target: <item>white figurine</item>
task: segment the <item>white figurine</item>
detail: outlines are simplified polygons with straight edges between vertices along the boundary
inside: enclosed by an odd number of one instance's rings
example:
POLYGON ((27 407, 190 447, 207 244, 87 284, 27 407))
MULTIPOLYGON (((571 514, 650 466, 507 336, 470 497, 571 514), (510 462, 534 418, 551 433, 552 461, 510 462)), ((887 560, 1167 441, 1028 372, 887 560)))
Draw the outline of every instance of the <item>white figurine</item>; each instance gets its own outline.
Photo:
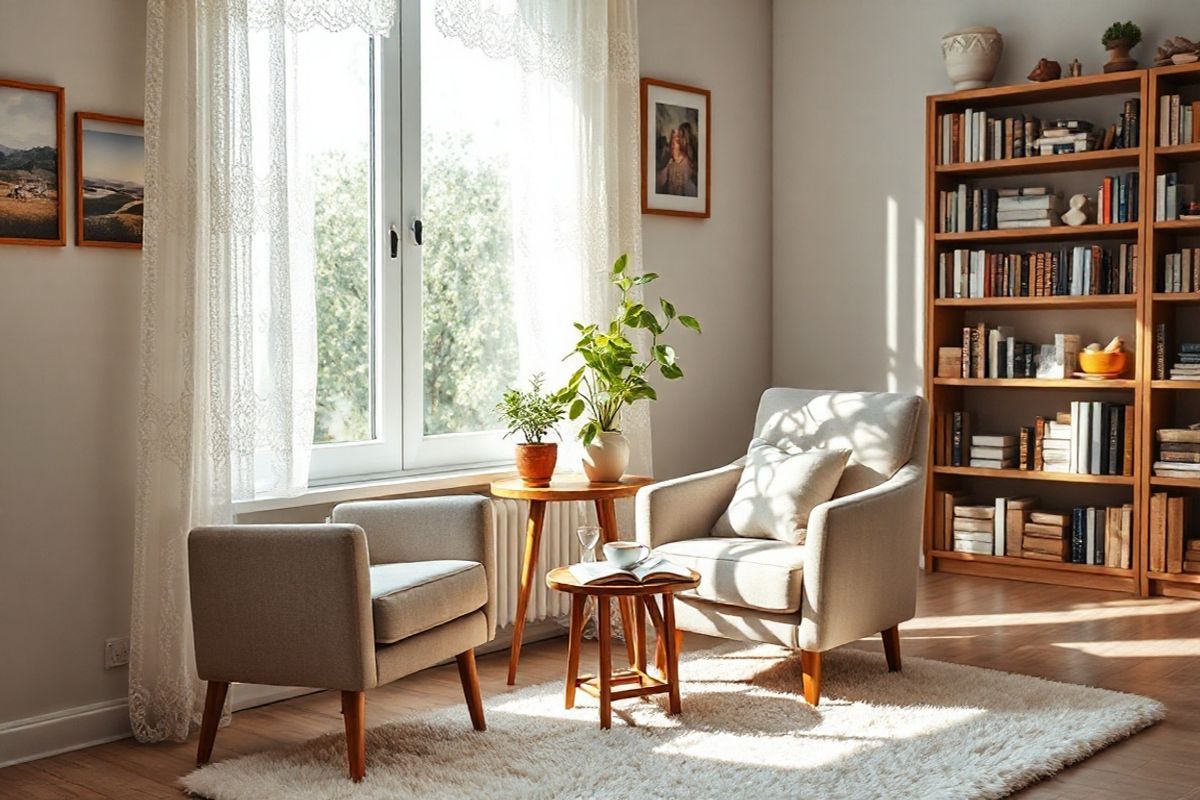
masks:
POLYGON ((1072 196, 1069 201, 1070 209, 1062 215, 1062 221, 1069 226, 1079 226, 1087 223, 1089 216, 1089 199, 1086 194, 1080 193, 1072 196))

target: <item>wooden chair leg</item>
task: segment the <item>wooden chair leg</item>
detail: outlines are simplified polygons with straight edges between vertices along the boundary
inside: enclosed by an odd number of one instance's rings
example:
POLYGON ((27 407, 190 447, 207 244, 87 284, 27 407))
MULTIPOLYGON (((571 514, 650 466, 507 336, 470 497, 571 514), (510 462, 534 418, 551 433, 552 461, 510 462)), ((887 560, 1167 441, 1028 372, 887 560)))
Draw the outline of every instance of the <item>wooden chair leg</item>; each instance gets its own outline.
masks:
POLYGON ((813 707, 818 706, 820 697, 821 681, 821 653, 813 651, 801 650, 801 663, 803 675, 803 690, 806 701, 813 707))
POLYGON ((208 681, 207 686, 205 704, 200 732, 196 762, 198 766, 206 764, 210 761, 216 735, 222 714, 229 686, 228 682, 208 681))
POLYGON ((473 727, 478 731, 486 731, 486 724, 473 649, 459 654, 456 657, 460 679, 473 727))
POLYGON ((341 693, 350 777, 356 783, 362 781, 365 776, 365 691, 342 691, 341 693))
POLYGON ((888 666, 890 672, 898 672, 902 669, 899 631, 897 625, 887 629, 881 632, 881 636, 888 666))

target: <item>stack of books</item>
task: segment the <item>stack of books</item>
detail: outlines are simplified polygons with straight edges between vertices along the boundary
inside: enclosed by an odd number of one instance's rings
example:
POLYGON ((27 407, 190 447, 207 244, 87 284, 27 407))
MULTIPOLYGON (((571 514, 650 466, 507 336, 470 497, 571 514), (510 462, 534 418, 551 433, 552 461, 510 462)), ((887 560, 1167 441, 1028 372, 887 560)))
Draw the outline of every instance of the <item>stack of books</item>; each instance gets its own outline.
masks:
MULTIPOLYGON (((1191 497, 1172 497, 1163 491, 1151 494, 1150 503, 1149 557, 1148 567, 1151 572, 1181 573, 1184 569, 1185 553, 1192 554, 1192 545, 1185 546, 1188 525, 1191 518, 1191 497)), ((1199 560, 1194 554, 1190 560, 1199 560)))
POLYGON ((1008 378, 1035 377, 1034 345, 1016 340, 1011 326, 999 326, 989 329, 984 322, 962 328, 961 355, 962 378, 1008 378))
POLYGON ((1017 437, 1012 435, 977 434, 971 437, 970 458, 968 466, 978 468, 1003 469, 1015 468, 1016 464, 1017 448, 1017 437))
POLYGON ((935 491, 933 545, 934 550, 953 550, 983 555, 1018 556, 1022 555, 1022 541, 1026 524, 1030 521, 1037 499, 1033 497, 997 497, 992 504, 975 504, 968 500, 962 491, 935 491))
POLYGON ((995 507, 991 505, 954 505, 953 510, 952 534, 953 538, 953 551, 992 555, 995 547, 995 507))
POLYGON ((1072 401, 1070 412, 1060 412, 1052 419, 1037 417, 1033 426, 1021 428, 1018 450, 1022 456, 1017 465, 1021 469, 1058 473, 1104 475, 1133 475, 1133 405, 1095 401, 1072 401))
POLYGON ((1072 513, 1070 543, 1067 560, 1072 563, 1123 568, 1128 569, 1130 565, 1130 543, 1132 538, 1133 508, 1130 503, 1119 507, 1075 507, 1072 513))
POLYGON ((1190 539, 1185 544, 1184 551, 1183 572, 1193 574, 1200 574, 1200 539, 1190 539))
POLYGON ((1032 228, 1055 226, 1061 224, 1061 195, 1051 193, 1047 187, 1030 187, 1018 189, 1000 189, 996 201, 996 229, 1032 228))
POLYGON ((1055 420, 1039 420, 1039 424, 1035 426, 1033 432, 1036 437, 1033 450, 1035 456, 1040 457, 1040 466, 1032 467, 1045 472, 1068 473, 1072 471, 1072 453, 1075 447, 1072 432, 1070 413, 1060 413, 1055 420))
POLYGON ((1042 156, 1081 152, 1099 149, 1103 141, 1093 130, 1093 124, 1089 121, 1074 119, 1066 119, 1056 121, 1042 131, 1041 136, 1034 141, 1038 154, 1042 156))
POLYGON ((966 466, 969 459, 971 442, 971 414, 962 410, 952 412, 939 412, 934 427, 935 464, 941 466, 966 466))
POLYGON ((1181 219, 1180 209, 1188 206, 1193 198, 1194 189, 1192 185, 1180 184, 1178 172, 1172 172, 1156 175, 1155 195, 1155 221, 1172 221, 1181 219))
POLYGON ((961 183, 955 190, 939 191, 939 231, 945 233, 960 233, 973 231, 997 229, 997 208, 998 190, 988 188, 972 187, 961 183))
POLYGON ((1169 379, 1174 380, 1185 380, 1189 381, 1200 380, 1200 343, 1183 342, 1178 345, 1175 361, 1170 369, 1169 379))
MULTIPOLYGON (((1071 296, 1133 293, 1136 280, 1136 247, 1124 242, 1114 252, 1097 245, 1062 247, 1056 250, 1019 253, 958 249, 939 253, 938 270, 938 297, 945 298, 1071 296)), ((1200 247, 1194 251, 1200 267, 1200 247)))
POLYGON ((1165 254, 1163 266, 1155 291, 1169 293, 1194 292, 1200 291, 1200 247, 1195 248, 1184 248, 1179 252, 1165 254))
POLYGON ((938 347, 938 363, 937 376, 943 378, 962 378, 962 350, 960 346, 952 347, 938 347))
POLYGON ((1066 558, 1068 544, 1067 533, 1068 518, 1066 514, 1048 511, 1035 511, 1029 514, 1027 522, 1023 525, 1020 553, 1021 557, 1040 560, 1063 562, 1066 558))
POLYGON ((996 118, 987 112, 967 108, 962 113, 942 115, 939 121, 940 133, 939 163, 968 163, 1026 157, 1038 154, 1038 150, 1033 144, 1042 134, 1042 123, 1035 117, 1024 115, 1018 117, 996 118))
POLYGON ((1123 175, 1104 177, 1098 191, 1096 211, 1096 223, 1101 224, 1108 224, 1134 222, 1139 219, 1139 176, 1136 172, 1123 175))
POLYGON ((1190 478, 1200 479, 1200 429, 1186 428, 1188 429, 1160 429, 1156 431, 1156 438, 1159 444, 1159 458, 1153 465, 1154 476, 1163 477, 1190 478))
POLYGON ((1159 146, 1171 146, 1191 143, 1200 141, 1200 101, 1183 102, 1179 94, 1160 96, 1159 122, 1159 146))

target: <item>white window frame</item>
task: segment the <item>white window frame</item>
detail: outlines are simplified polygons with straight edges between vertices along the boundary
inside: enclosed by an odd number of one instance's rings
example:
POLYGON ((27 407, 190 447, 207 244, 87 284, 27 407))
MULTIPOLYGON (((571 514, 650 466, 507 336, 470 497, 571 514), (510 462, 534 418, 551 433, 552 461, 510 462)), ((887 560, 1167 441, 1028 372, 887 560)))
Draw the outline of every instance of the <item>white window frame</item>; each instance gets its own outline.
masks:
POLYGON ((408 473, 511 463, 512 447, 502 439, 503 429, 431 436, 424 433, 424 364, 422 298, 422 248, 416 243, 412 224, 421 218, 421 0, 399 0, 399 14, 391 36, 375 38, 373 73, 374 112, 372 121, 375 168, 371 186, 374 193, 372 303, 372 393, 373 440, 313 445, 310 485, 327 485, 408 473), (392 230, 400 237, 397 258, 390 255, 392 230))

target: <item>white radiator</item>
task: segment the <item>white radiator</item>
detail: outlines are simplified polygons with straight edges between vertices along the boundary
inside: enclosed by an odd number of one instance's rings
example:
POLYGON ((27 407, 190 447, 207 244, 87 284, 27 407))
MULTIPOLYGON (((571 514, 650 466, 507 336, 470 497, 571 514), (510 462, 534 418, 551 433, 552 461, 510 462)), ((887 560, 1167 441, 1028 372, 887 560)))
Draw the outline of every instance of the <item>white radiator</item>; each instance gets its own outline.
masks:
MULTIPOLYGON (((564 593, 551 591, 546 586, 545 577, 550 569, 579 561, 581 548, 575 531, 580 524, 595 524, 585 504, 572 502, 547 503, 536 573, 526 615, 526 622, 562 617, 569 613, 569 599, 564 593)), ((528 502, 493 498, 497 559, 497 610, 498 626, 511 626, 516 620, 520 575, 524 557, 528 516, 528 502)))

